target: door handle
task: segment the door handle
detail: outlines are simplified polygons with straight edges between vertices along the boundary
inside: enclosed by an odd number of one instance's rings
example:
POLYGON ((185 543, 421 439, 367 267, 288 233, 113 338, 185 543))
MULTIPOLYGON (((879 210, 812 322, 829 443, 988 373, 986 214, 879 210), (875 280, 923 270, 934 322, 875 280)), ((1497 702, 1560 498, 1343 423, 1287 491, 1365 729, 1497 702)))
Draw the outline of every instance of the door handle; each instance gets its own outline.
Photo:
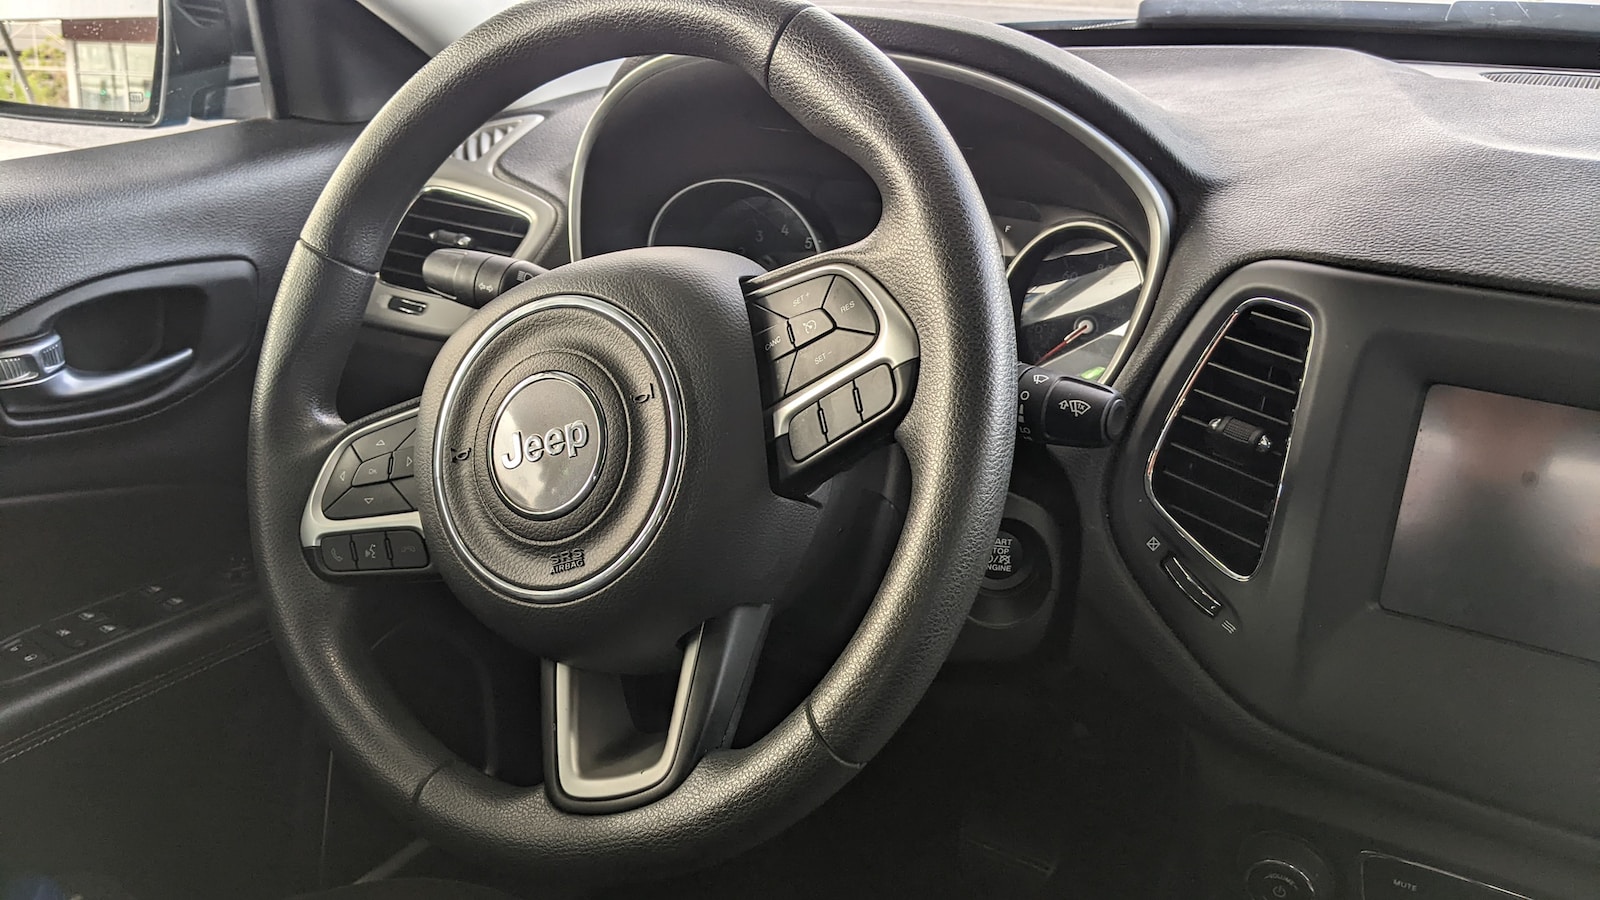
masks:
POLYGON ((0 350, 0 401, 11 414, 25 415, 104 405, 151 391, 183 372, 193 361, 195 354, 193 348, 184 348, 146 363, 112 372, 85 372, 67 364, 59 333, 51 332, 41 337, 0 350))

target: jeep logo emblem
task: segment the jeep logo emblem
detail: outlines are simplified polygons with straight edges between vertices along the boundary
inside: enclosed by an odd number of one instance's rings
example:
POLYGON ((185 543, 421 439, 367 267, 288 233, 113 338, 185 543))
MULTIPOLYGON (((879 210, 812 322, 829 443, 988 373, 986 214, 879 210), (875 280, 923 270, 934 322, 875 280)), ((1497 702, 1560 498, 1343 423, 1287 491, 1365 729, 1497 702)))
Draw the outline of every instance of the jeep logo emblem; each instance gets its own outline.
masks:
POLYGON ((527 517, 550 520, 570 512, 588 496, 600 474, 604 445, 603 418, 598 404, 584 383, 565 372, 543 372, 528 377, 515 386, 502 403, 493 425, 491 474, 497 490, 509 506, 527 517))
POLYGON ((504 469, 515 469, 525 460, 530 463, 540 463, 547 455, 558 456, 565 450, 566 457, 575 458, 579 455, 578 451, 587 446, 589 439, 589 426, 581 421, 574 421, 558 429, 552 428, 542 436, 536 434, 525 439, 521 430, 515 432, 510 448, 501 455, 500 462, 504 469))

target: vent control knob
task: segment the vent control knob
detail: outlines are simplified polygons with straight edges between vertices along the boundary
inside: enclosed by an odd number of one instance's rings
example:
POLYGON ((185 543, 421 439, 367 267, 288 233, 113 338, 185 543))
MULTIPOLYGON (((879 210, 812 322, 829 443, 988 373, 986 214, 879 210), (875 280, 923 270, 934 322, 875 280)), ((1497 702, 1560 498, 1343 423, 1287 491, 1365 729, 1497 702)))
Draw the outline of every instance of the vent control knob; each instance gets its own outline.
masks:
POLYGON ((1263 428, 1232 416, 1225 416, 1210 420, 1207 428, 1212 441, 1220 451, 1249 452, 1264 454, 1270 452, 1274 446, 1272 439, 1263 428))

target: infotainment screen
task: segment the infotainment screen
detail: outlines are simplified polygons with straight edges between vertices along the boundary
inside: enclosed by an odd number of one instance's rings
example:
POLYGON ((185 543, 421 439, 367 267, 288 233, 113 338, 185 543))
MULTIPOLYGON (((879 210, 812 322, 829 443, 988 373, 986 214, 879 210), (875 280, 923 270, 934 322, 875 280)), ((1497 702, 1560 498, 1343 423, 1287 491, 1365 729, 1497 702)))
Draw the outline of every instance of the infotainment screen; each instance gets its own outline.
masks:
POLYGON ((1590 660, 1600 661, 1600 412, 1438 384, 1427 394, 1402 498, 1380 602, 1387 609, 1590 660))

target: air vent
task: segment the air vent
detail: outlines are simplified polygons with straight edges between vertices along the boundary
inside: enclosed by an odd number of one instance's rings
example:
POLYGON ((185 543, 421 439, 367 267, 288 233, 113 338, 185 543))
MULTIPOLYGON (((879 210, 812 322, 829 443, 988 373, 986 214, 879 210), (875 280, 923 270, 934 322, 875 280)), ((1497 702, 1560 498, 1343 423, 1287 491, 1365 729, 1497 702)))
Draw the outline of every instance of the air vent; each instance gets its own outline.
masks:
POLYGON ((442 247, 461 247, 511 256, 529 233, 530 223, 527 217, 502 206, 457 193, 434 189, 424 191, 416 200, 400 224, 383 261, 381 276, 388 284, 418 290, 427 290, 421 275, 422 263, 429 253, 442 247))
POLYGON ((1584 74, 1538 71, 1493 71, 1483 73, 1483 77, 1488 80, 1501 83, 1539 86, 1596 89, 1600 89, 1600 76, 1584 74))
POLYGON ((1261 561, 1282 483, 1286 452, 1299 398, 1312 336, 1311 318, 1301 310, 1273 300, 1257 299, 1241 305, 1212 343, 1178 401, 1150 462, 1149 486, 1152 499, 1201 551, 1235 578, 1251 577, 1261 561))
POLYGON ((474 162, 484 157, 497 145, 523 124, 522 120, 513 119, 493 122, 475 132, 452 153, 453 158, 469 162, 474 162))

